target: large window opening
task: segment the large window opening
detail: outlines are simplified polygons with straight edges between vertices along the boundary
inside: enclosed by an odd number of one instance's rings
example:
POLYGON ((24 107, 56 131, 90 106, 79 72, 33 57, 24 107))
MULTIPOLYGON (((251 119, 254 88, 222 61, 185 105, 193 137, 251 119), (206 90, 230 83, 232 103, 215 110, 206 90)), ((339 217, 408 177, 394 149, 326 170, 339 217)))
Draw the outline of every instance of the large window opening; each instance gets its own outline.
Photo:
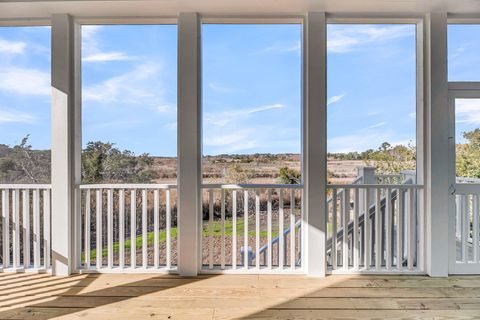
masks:
MULTIPOLYGON (((415 170, 416 165, 416 25, 391 25, 329 24, 327 33, 328 123, 328 182, 333 184, 358 183, 359 175, 368 172, 358 170, 362 167, 371 167, 377 175, 398 175, 405 170, 415 170)), ((371 184, 373 180, 367 179, 371 184)))
POLYGON ((300 264, 300 252, 299 223, 301 215, 301 187, 285 189, 274 185, 301 185, 301 173, 302 57, 302 24, 203 24, 202 29, 202 88, 203 183, 245 185, 227 189, 205 186, 203 193, 203 229, 202 233, 203 265, 209 268, 220 267, 279 267, 288 266, 294 268, 300 264), (264 187, 256 188, 261 183, 264 187))
POLYGON ((177 263, 177 205, 176 201, 177 155, 177 25, 83 25, 82 31, 82 182, 83 246, 82 262, 85 268, 110 268, 119 267, 164 268, 169 269, 177 263))
POLYGON ((51 28, 46 26, 37 27, 0 27, 0 184, 20 183, 25 184, 50 184, 50 160, 51 138, 50 134, 51 112, 51 87, 50 82, 51 60, 51 28))

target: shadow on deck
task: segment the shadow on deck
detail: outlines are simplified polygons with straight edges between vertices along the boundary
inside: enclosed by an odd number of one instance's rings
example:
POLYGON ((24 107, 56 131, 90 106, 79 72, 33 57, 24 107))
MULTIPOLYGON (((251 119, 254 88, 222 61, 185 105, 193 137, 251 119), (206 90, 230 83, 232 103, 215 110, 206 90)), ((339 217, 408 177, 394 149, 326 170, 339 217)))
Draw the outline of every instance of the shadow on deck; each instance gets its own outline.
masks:
POLYGON ((187 278, 170 275, 146 274, 105 274, 77 275, 69 277, 57 277, 35 274, 5 274, 0 274, 0 319, 130 319, 318 319, 387 319, 478 319, 480 315, 480 277, 467 276, 436 279, 423 276, 330 276, 323 279, 294 275, 224 275, 187 278))

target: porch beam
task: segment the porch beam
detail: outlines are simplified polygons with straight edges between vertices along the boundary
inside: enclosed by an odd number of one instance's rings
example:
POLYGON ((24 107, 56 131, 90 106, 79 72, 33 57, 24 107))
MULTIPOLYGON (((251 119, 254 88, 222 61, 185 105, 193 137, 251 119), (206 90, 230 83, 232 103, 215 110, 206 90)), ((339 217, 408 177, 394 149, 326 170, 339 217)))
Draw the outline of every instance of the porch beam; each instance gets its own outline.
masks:
POLYGON ((310 12, 306 15, 304 41, 304 90, 303 117, 303 157, 304 207, 303 224, 306 235, 304 242, 305 253, 303 262, 306 274, 314 276, 325 276, 326 270, 325 246, 326 238, 326 196, 327 156, 326 140, 327 134, 326 99, 326 23, 325 12, 310 12))
POLYGON ((178 271, 181 276, 196 276, 200 265, 199 253, 201 240, 198 228, 200 224, 201 192, 201 92, 200 81, 201 77, 200 66, 200 20, 197 13, 180 13, 178 20, 178 121, 177 125, 178 143, 178 211, 179 240, 178 249, 178 271))
POLYGON ((79 27, 74 24, 72 17, 67 14, 54 14, 52 18, 52 72, 51 76, 52 90, 52 122, 51 126, 52 140, 51 163, 52 184, 51 207, 52 271, 54 275, 70 275, 78 262, 76 256, 79 242, 74 238, 78 235, 75 231, 75 185, 80 178, 80 154, 78 150, 81 146, 79 133, 80 127, 80 115, 79 96, 76 91, 79 85, 75 77, 77 67, 75 63, 80 60, 75 58, 79 51, 78 38, 79 27))
POLYGON ((449 200, 450 196, 449 191, 449 132, 448 93, 447 62, 447 12, 431 12, 425 17, 425 120, 425 160, 424 164, 425 176, 426 216, 426 271, 431 276, 440 277, 448 275, 449 244, 448 240, 449 200))

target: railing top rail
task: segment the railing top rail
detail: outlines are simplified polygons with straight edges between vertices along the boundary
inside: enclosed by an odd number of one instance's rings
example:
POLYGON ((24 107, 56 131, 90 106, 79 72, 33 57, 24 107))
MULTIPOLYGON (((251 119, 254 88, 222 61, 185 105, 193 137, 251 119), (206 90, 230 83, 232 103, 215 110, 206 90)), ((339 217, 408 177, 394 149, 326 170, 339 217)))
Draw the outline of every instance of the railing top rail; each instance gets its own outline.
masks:
POLYGON ((19 189, 51 189, 51 185, 49 184, 0 184, 0 189, 8 189, 12 190, 19 189))
POLYGON ((472 183, 468 184, 456 184, 455 187, 455 192, 453 192, 457 195, 463 195, 476 194, 480 194, 480 183, 472 183))
POLYGON ((374 189, 382 188, 393 189, 408 189, 412 188, 417 189, 423 188, 425 186, 418 184, 359 184, 361 185, 355 184, 330 184, 326 186, 329 188, 342 189, 346 188, 350 189, 354 189, 358 188, 363 189, 369 188, 374 189))
POLYGON ((207 189, 301 189, 303 188, 303 184, 202 184, 202 188, 207 189))
POLYGON ((81 189, 173 189, 177 188, 177 184, 82 184, 78 186, 81 189))
POLYGON ((376 174, 377 177, 401 177, 401 174, 376 174))

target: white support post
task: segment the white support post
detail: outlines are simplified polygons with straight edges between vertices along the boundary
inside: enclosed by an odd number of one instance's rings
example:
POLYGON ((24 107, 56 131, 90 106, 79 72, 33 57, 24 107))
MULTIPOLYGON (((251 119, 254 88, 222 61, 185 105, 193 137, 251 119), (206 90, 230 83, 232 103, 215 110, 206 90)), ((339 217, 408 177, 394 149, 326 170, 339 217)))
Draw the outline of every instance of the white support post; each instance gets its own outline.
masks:
POLYGON ((201 192, 200 186, 201 182, 201 92, 200 81, 201 77, 200 66, 200 20, 197 13, 180 13, 178 20, 178 122, 177 126, 178 140, 178 223, 179 227, 178 262, 179 274, 183 276, 197 276, 200 261, 199 256, 200 233, 197 228, 200 224, 201 192))
POLYGON ((304 242, 302 257, 304 257, 303 264, 306 274, 313 276, 325 276, 326 270, 326 170, 326 118, 326 22, 325 13, 311 12, 306 15, 304 42, 304 93, 303 116, 303 160, 304 204, 303 226, 306 236, 302 238, 304 242))
POLYGON ((426 224, 426 271, 431 276, 448 276, 449 251, 445 249, 449 247, 448 227, 449 215, 449 135, 448 90, 447 67, 447 12, 432 12, 425 17, 425 44, 424 48, 425 58, 424 68, 425 72, 425 111, 424 116, 425 132, 425 142, 424 147, 426 155, 424 165, 425 174, 426 224))
POLYGON ((72 273, 79 261, 76 257, 80 242, 75 240, 78 236, 75 230, 75 184, 80 177, 79 173, 80 167, 79 160, 80 154, 76 151, 80 146, 80 137, 79 133, 80 123, 79 97, 75 94, 78 85, 75 78, 76 64, 75 66, 76 57, 79 47, 77 43, 79 30, 75 25, 71 16, 64 14, 54 14, 52 18, 52 146, 52 201, 51 226, 52 242, 52 271, 54 275, 68 275, 72 273))

